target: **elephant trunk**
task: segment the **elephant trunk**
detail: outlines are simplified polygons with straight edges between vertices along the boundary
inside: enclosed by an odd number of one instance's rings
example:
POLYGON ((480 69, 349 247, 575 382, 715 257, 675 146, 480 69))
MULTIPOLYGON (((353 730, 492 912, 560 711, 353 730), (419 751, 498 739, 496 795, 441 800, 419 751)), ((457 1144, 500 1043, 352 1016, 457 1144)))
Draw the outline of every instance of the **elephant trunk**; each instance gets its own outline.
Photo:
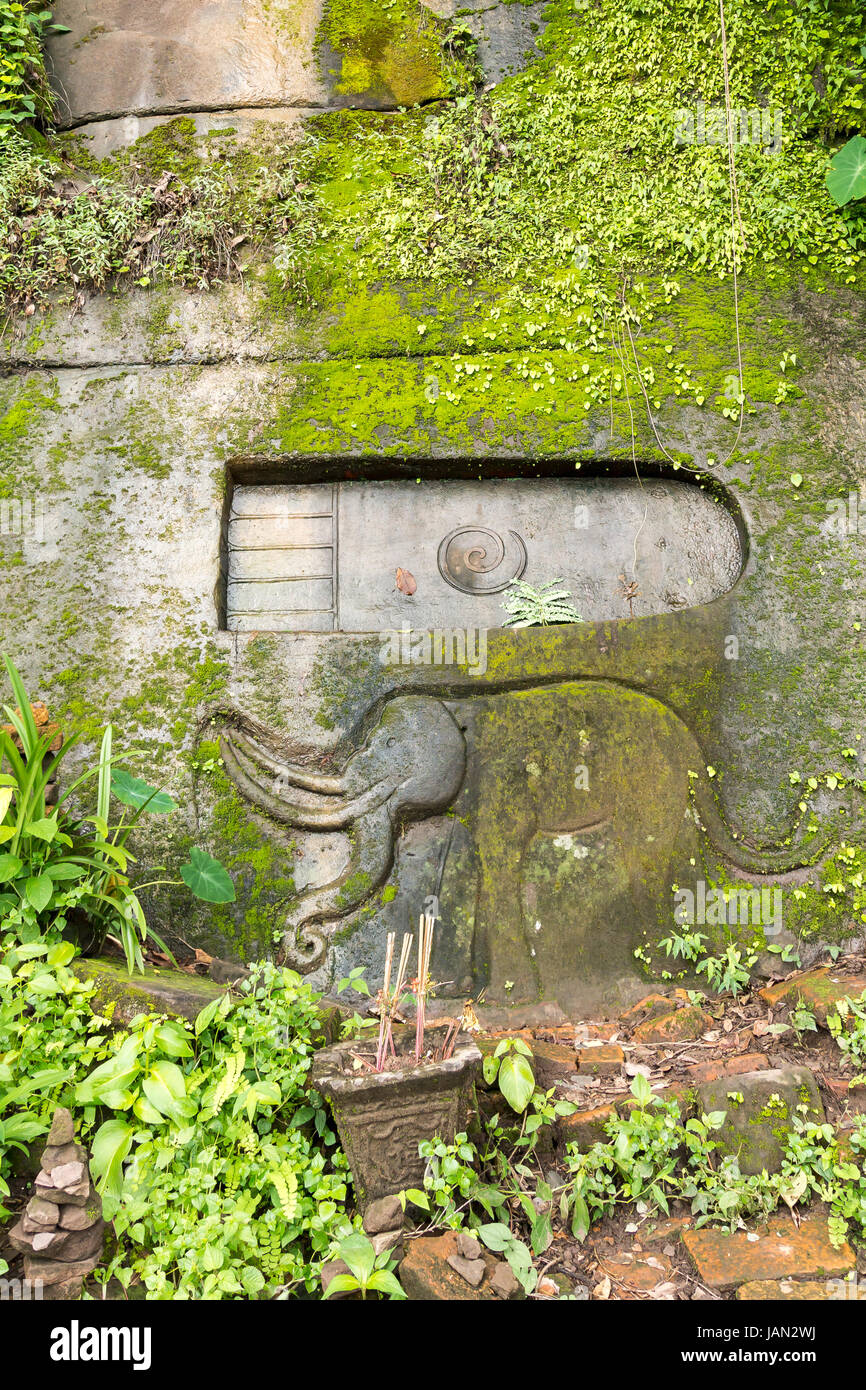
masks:
POLYGON ((383 806, 372 811, 359 823, 350 861, 339 877, 324 885, 308 889, 302 893, 288 915, 287 928, 278 956, 278 960, 307 975, 323 964, 327 948, 327 930, 320 925, 323 921, 345 917, 366 901, 386 880, 393 861, 393 830, 387 808, 383 806))

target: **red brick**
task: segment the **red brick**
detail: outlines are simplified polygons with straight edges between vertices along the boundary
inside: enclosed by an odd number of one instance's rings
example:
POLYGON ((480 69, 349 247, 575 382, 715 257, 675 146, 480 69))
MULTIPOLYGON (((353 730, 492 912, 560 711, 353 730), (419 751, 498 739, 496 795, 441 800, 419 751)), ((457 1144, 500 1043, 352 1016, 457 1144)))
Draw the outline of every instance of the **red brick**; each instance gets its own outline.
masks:
POLYGON ((607 1275, 612 1282, 630 1292, 650 1292, 660 1284, 670 1282, 675 1273, 668 1259, 664 1256, 640 1253, 619 1252, 599 1259, 599 1267, 600 1275, 607 1275))
POLYGON ((574 1049, 565 1045, 534 1040, 530 1045, 533 1054, 534 1070, 539 1083, 544 1089, 552 1086, 556 1081, 573 1079, 577 1063, 577 1056, 574 1049))
POLYGON ((745 1072, 769 1069, 769 1061, 766 1055, 761 1053, 750 1053, 691 1065, 687 1069, 688 1078, 697 1082, 712 1082, 727 1076, 745 1072))
POLYGON ((682 1239, 702 1282, 709 1287, 723 1291, 731 1290, 742 1284, 790 1277, 817 1278, 843 1276, 855 1267, 855 1255, 847 1243, 837 1252, 830 1243, 826 1215, 817 1214, 806 1217, 798 1230, 789 1215, 775 1217, 757 1232, 758 1240, 750 1240, 747 1232, 703 1229, 685 1231, 682 1239))
POLYGON ((598 1143, 606 1143, 609 1137, 605 1130, 605 1124, 618 1113, 615 1104, 607 1104, 596 1108, 577 1112, 571 1115, 559 1118, 557 1122, 557 1142, 559 1147, 574 1141, 581 1152, 586 1152, 598 1143))
POLYGON ((483 1249, 482 1258, 486 1268, 481 1287, 474 1287, 448 1264, 448 1259, 457 1254, 457 1234, 451 1230, 442 1235, 420 1237, 407 1242, 407 1252, 399 1267, 398 1276, 408 1299, 416 1301, 468 1301, 497 1300, 497 1295, 489 1285, 497 1263, 491 1253, 483 1249))
POLYGON ((838 1102, 852 1115, 866 1114, 866 1086, 861 1084, 852 1088, 848 1085, 850 1078, 826 1078, 826 1084, 838 1102))
POLYGON ((643 1022, 670 1012, 673 1006, 672 1001, 669 997, 658 993, 651 993, 626 1010, 620 1017, 620 1022, 629 1026, 643 1022))
POLYGON ((635 1042, 664 1045, 697 1040, 711 1025, 711 1021, 698 1006, 691 1005, 677 1009, 657 1019, 649 1018, 635 1029, 633 1036, 635 1042))
POLYGON ((602 1044, 595 1047, 583 1047, 578 1052, 578 1070, 581 1075, 599 1076, 604 1075, 619 1075, 623 1063, 625 1059, 622 1048, 614 1044, 602 1044))
POLYGON ((740 1286, 736 1293, 736 1299, 743 1301, 813 1301, 866 1300, 866 1284, 858 1284, 839 1278, 817 1281, 786 1279, 771 1281, 753 1281, 740 1286))
POLYGON ((866 975, 845 976, 837 968, 825 967, 807 972, 775 985, 766 987, 760 991, 761 997, 772 1006, 782 1003, 794 1005, 799 999, 814 1013, 817 1020, 822 1023, 826 1022, 827 1014, 840 999, 847 997, 858 998, 866 989, 866 975))

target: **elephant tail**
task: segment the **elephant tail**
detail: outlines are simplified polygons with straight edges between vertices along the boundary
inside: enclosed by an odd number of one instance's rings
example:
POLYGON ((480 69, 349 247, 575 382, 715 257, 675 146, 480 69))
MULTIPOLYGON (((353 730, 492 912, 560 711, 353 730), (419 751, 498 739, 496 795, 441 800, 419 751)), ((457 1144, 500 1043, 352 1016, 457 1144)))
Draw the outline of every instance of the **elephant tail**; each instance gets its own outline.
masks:
POLYGON ((287 966, 303 975, 310 974, 324 964, 327 952, 327 941, 324 933, 311 923, 286 931, 277 954, 277 963, 282 966, 287 966))
POLYGON ((726 860, 742 872, 763 876, 772 876, 811 866, 821 860, 831 847, 834 838, 829 832, 812 837, 797 845, 791 843, 797 830, 796 821, 789 837, 781 844, 765 846, 755 845, 746 837, 731 830, 720 811, 712 791, 708 784, 701 778, 690 788, 697 822, 726 860))

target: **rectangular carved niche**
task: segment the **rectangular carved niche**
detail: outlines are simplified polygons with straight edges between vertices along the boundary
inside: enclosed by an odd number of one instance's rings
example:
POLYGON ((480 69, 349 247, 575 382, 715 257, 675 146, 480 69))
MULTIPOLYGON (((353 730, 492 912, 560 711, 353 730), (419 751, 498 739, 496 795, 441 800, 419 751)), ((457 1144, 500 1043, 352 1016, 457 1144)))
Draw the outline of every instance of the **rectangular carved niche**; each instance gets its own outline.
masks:
POLYGON ((698 486, 667 480, 515 478, 490 480, 350 481, 304 484, 238 484, 233 490, 227 531, 225 625, 232 631, 379 632, 409 624, 426 627, 497 627, 503 624, 502 591, 517 576, 536 586, 560 578, 586 621, 628 617, 620 575, 638 584, 634 616, 661 613, 710 601, 731 588, 742 570, 743 554, 737 523, 727 510, 698 486), (410 572, 417 587, 411 597, 396 588, 396 569, 410 572))

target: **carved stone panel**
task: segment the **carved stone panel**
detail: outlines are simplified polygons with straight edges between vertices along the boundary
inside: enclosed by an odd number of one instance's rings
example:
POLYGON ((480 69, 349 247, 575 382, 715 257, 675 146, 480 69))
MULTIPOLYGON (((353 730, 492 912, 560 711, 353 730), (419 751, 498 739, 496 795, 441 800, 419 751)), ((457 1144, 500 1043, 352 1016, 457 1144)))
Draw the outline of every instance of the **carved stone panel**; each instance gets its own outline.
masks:
POLYGON ((418 628, 503 626, 502 592, 514 578, 536 585, 560 578, 586 621, 630 616, 623 594, 625 582, 638 584, 632 607, 635 616, 666 612, 711 601, 734 586, 744 561, 737 524, 726 510, 698 487, 669 481, 506 479, 485 481, 426 481, 423 488, 404 481, 348 482, 329 484, 237 486, 233 494, 228 536, 227 625, 232 630, 381 632, 409 622, 418 628), (409 595, 394 583, 398 569, 410 572, 416 587, 409 595))

